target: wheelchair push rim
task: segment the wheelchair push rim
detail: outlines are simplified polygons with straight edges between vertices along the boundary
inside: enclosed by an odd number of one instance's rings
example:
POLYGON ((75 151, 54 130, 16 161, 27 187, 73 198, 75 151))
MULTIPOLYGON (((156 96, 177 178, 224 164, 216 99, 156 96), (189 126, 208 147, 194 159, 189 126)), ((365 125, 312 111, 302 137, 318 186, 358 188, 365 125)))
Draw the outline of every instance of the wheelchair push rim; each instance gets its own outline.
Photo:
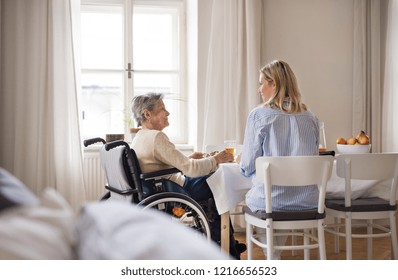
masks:
POLYGON ((155 194, 142 200, 138 205, 143 206, 144 209, 151 208, 162 211, 166 213, 171 216, 173 221, 180 222, 188 227, 193 229, 205 236, 209 242, 211 238, 209 223, 206 215, 201 206, 194 200, 190 197, 186 195, 179 193, 170 192, 166 192, 162 193, 155 194))

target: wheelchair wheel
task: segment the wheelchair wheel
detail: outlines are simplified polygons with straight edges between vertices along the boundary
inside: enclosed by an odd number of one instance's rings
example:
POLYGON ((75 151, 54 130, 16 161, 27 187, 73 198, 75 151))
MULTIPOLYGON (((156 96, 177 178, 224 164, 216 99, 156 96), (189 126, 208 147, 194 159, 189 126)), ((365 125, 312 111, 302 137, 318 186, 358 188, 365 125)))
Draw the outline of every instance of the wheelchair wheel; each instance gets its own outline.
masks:
POLYGON ((211 240, 211 236, 209 224, 206 214, 198 203, 190 197, 186 195, 180 193, 170 192, 164 192, 162 193, 158 193, 148 197, 141 201, 138 205, 145 207, 143 208, 153 208, 162 211, 172 216, 172 220, 182 223, 190 228, 191 228, 203 235, 210 241, 211 240))

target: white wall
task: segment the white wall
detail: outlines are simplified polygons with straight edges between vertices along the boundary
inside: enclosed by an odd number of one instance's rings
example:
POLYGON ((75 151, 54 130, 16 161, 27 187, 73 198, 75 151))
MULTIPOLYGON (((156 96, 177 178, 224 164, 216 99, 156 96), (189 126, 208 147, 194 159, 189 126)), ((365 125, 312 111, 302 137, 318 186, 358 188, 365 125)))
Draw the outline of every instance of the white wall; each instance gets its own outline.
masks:
POLYGON ((353 64, 353 0, 281 0, 277 1, 265 0, 264 7, 265 31, 264 62, 276 59, 282 59, 289 63, 297 76, 300 88, 305 102, 309 107, 325 124, 327 143, 328 149, 335 149, 335 140, 339 137, 349 137, 353 133, 351 127, 352 114, 353 64))
MULTIPOLYGON (((264 0, 264 33, 265 37, 263 50, 264 64, 273 59, 282 59, 289 63, 296 73, 305 102, 309 107, 325 124, 328 149, 335 149, 335 140, 339 137, 349 137, 353 133, 351 128, 352 110, 352 96, 353 58, 352 54, 353 38, 353 0, 264 0)), ((199 13, 198 22, 198 91, 199 95, 198 104, 198 113, 203 112, 203 99, 205 70, 205 64, 207 57, 208 34, 212 0, 200 0, 198 4, 199 13)), ((198 141, 199 147, 202 137, 201 133, 202 128, 199 117, 198 141)))

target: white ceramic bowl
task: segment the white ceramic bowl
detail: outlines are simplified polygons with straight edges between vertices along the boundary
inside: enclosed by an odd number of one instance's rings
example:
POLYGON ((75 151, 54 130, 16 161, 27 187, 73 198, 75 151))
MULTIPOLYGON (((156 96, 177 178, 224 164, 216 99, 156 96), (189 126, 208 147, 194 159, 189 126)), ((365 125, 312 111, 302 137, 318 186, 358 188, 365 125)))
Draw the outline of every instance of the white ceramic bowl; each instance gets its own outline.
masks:
POLYGON ((350 145, 336 144, 337 148, 337 153, 342 154, 358 154, 369 153, 371 148, 371 144, 367 145, 350 145))

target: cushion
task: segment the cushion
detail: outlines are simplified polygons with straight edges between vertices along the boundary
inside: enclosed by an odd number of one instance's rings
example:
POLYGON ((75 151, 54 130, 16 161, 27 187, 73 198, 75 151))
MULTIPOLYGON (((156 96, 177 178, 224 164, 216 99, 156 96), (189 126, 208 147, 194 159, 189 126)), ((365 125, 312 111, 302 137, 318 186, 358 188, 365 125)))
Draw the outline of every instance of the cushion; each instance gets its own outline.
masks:
POLYGON ((94 202, 84 205, 78 219, 77 224, 78 240, 77 251, 79 259, 130 259, 147 260, 168 259, 172 260, 177 259, 187 260, 202 259, 229 259, 229 256, 221 252, 220 247, 211 241, 207 241, 203 236, 199 236, 194 230, 190 229, 178 222, 173 222, 169 216, 159 211, 148 209, 144 210, 139 206, 124 202, 116 201, 109 201, 105 202, 94 202))
POLYGON ((296 211, 274 211, 271 213, 266 213, 266 211, 257 211, 253 212, 248 206, 244 206, 243 209, 244 213, 246 213, 252 216, 254 216, 260 219, 265 220, 271 218, 275 221, 285 221, 308 220, 312 220, 323 219, 327 216, 326 215, 325 213, 318 213, 317 209, 312 209, 296 211))
POLYGON ((357 212, 380 211, 394 211, 397 209, 397 205, 389 205, 389 201, 376 197, 369 198, 362 198, 356 199, 351 201, 351 207, 345 207, 345 199, 327 199, 325 203, 326 207, 328 208, 346 212, 357 212))
POLYGON ((7 208, 20 205, 35 205, 39 204, 39 199, 18 179, 10 173, 4 169, 0 167, 0 211, 7 208))
POLYGON ((62 260, 71 259, 75 258, 74 248, 75 240, 74 215, 71 208, 62 196, 53 189, 47 188, 38 199, 38 205, 27 205, 9 208, 0 212, 0 259, 16 260, 17 259, 40 260, 53 260, 57 259, 62 260))

